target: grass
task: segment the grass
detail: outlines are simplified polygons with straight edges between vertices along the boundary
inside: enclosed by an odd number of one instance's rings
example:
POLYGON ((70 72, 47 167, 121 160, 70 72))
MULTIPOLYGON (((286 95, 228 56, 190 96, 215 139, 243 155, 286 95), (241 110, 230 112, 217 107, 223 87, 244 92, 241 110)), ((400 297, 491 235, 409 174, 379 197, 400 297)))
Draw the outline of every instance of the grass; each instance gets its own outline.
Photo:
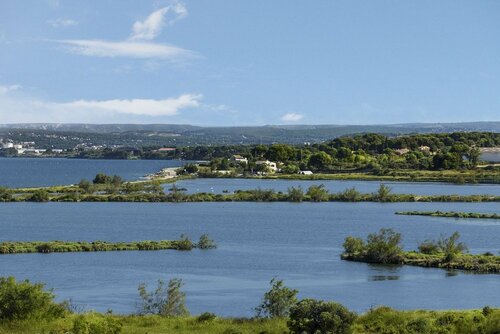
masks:
POLYGON ((464 212, 456 212, 452 211, 448 212, 434 211, 406 211, 404 212, 397 212, 394 214, 401 215, 413 215, 426 216, 439 217, 462 218, 487 219, 500 219, 500 215, 495 213, 489 214, 482 213, 464 212))
MULTIPOLYGON (((492 334, 497 333, 500 328, 500 309, 486 307, 481 310, 457 310, 435 311, 424 310, 400 311, 385 307, 379 307, 370 310, 357 318, 351 328, 353 334, 369 334, 373 333, 390 334, 397 333, 404 334, 417 333, 492 334)), ((97 318, 111 318, 121 324, 121 334, 189 334, 193 333, 204 334, 253 334, 257 333, 278 334, 289 333, 286 325, 287 319, 282 318, 276 319, 217 318, 207 321, 200 321, 197 317, 167 318, 152 315, 148 316, 133 316, 105 315, 90 313, 82 315, 86 319, 97 318)), ((73 322, 80 315, 70 314, 63 318, 51 321, 35 320, 7 322, 0 322, 0 334, 36 334, 49 333, 54 334, 73 333, 73 322)))

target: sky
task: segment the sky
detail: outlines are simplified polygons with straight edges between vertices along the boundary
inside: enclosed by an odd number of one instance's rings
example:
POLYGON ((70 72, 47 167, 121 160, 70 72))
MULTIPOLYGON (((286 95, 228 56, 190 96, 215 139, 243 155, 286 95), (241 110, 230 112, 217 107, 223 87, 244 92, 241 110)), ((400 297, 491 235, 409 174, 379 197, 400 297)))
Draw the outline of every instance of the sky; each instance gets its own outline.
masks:
POLYGON ((384 124, 425 122, 500 121, 500 1, 426 0, 321 0, 309 1, 287 0, 170 0, 88 0, 0 0, 0 123, 160 123, 217 126, 285 124, 384 124))

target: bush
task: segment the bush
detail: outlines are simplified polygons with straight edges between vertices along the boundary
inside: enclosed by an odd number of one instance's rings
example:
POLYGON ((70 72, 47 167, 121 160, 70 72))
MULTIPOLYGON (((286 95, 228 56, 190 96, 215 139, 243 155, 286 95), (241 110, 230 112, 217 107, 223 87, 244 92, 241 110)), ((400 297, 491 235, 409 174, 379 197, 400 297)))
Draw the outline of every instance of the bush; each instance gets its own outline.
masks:
POLYGON ((45 202, 49 201, 49 193, 45 190, 39 189, 41 190, 36 190, 29 198, 30 201, 37 202, 45 202))
POLYGON ((350 236, 346 238, 344 243, 343 244, 344 250, 346 254, 353 255, 360 254, 364 252, 365 248, 364 241, 360 238, 356 238, 350 236))
POLYGON ((301 186, 297 187, 292 187, 288 188, 288 200, 294 202, 300 202, 302 201, 304 197, 304 193, 301 186))
POLYGON ((177 249, 176 247, 177 250, 188 251, 193 249, 194 245, 187 235, 183 234, 182 234, 179 240, 176 241, 177 249))
POLYGON ((185 305, 185 293, 180 290, 183 284, 182 279, 173 279, 169 280, 168 287, 165 286, 165 282, 162 280, 158 280, 158 287, 153 291, 148 293, 146 284, 143 283, 139 285, 138 289, 141 300, 139 307, 139 314, 156 314, 168 317, 185 316, 189 314, 189 313, 185 305))
POLYGON ((394 231, 395 230, 382 228, 378 233, 373 233, 368 235, 366 246, 366 255, 369 260, 376 263, 391 264, 397 264, 402 262, 402 250, 400 246, 401 238, 401 234, 394 231))
POLYGON ((201 235, 197 244, 197 247, 200 249, 213 249, 217 248, 217 245, 214 240, 209 237, 208 234, 204 234, 202 235, 201 235))
POLYGON ((122 328, 122 324, 117 320, 110 316, 105 316, 100 314, 94 313, 90 313, 86 314, 80 315, 74 319, 73 324, 73 328, 72 333, 77 334, 117 334, 121 333, 122 328))
POLYGON ((308 333, 319 333, 342 334, 350 333, 350 327, 356 318, 356 314, 350 311, 340 304, 332 302, 328 302, 311 299, 304 299, 299 302, 291 309, 288 323, 288 327, 291 333, 297 334, 308 333))
POLYGON ((215 320, 217 318, 216 314, 209 312, 205 312, 201 314, 195 319, 199 322, 207 322, 215 320))
POLYGON ((7 320, 22 320, 32 318, 40 318, 49 319, 63 316, 66 312, 63 305, 55 303, 52 291, 44 291, 44 284, 36 283, 34 284, 27 280, 16 282, 15 277, 0 277, 0 319, 7 320))
POLYGON ((288 288, 283 284, 283 280, 278 280, 274 278, 270 281, 271 289, 265 293, 261 304, 255 309, 257 317, 269 317, 267 318, 286 317, 290 313, 290 309, 298 302, 296 297, 298 290, 288 288))
POLYGON ((321 185, 313 185, 309 187, 307 192, 306 195, 310 197, 311 201, 317 202, 328 201, 329 197, 329 195, 328 191, 323 184, 319 184, 321 185))

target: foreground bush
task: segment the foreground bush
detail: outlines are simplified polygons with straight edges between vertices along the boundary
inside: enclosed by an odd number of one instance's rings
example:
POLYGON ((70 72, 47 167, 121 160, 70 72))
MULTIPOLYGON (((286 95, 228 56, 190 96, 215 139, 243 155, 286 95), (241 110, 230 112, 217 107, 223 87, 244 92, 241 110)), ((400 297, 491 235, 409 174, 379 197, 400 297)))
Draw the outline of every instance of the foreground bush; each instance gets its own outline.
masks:
POLYGON ((340 304, 332 302, 321 301, 313 299, 304 299, 297 303, 291 310, 288 325, 290 332, 296 334, 314 334, 318 333, 325 334, 344 334, 351 333, 351 326, 356 318, 356 314, 350 311, 340 304))
POLYGON ((189 313, 186 307, 185 302, 186 294, 180 290, 183 284, 182 279, 174 279, 169 280, 167 287, 163 280, 158 280, 157 288, 154 291, 148 292, 146 284, 140 284, 138 290, 141 301, 138 307, 138 313, 143 315, 150 314, 154 314, 169 317, 174 317, 187 316, 189 313))
POLYGON ((89 313, 77 316, 73 322, 72 334, 117 334, 121 333, 122 325, 119 321, 112 317, 96 313, 89 313))
POLYGON ((44 290, 44 285, 40 283, 34 284, 27 280, 17 282, 14 277, 0 277, 0 320, 18 320, 33 319, 50 319, 63 316, 66 312, 64 306, 54 302, 54 296, 52 292, 44 290))
POLYGON ((481 310, 465 311, 400 311, 392 309, 388 307, 378 307, 359 317, 352 327, 354 333, 372 334, 391 334, 395 333, 402 334, 429 334, 433 333, 440 334, 448 333, 461 334, 495 334, 500 333, 500 310, 489 308, 490 312, 485 312, 481 310))
POLYGON ((269 318, 284 317, 288 316, 292 307, 296 305, 297 301, 296 295, 298 294, 298 290, 288 288, 284 285, 283 280, 278 280, 274 278, 270 281, 271 289, 265 293, 261 304, 255 309, 257 317, 267 317, 269 318))

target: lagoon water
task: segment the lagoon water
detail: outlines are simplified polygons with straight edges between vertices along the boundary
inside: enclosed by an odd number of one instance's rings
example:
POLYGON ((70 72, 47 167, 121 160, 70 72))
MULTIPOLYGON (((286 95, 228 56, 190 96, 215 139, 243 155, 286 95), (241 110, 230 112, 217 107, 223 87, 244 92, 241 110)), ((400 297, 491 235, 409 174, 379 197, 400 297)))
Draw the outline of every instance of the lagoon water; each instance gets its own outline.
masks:
POLYGON ((103 160, 81 159, 41 158, 0 158, 0 186, 11 187, 30 187, 43 186, 62 185, 78 183, 83 178, 92 180, 97 173, 105 173, 111 175, 119 175, 126 180, 136 180, 147 174, 154 173, 165 167, 177 167, 181 166, 186 162, 177 160, 103 160))
MULTIPOLYGON (((264 189, 273 189, 276 191, 287 192, 289 187, 301 187, 305 191, 312 185, 318 185, 322 184, 332 193, 343 191, 348 188, 354 187, 359 191, 363 193, 372 193, 377 191, 381 183, 390 187, 393 193, 397 193, 423 195, 434 195, 453 194, 464 195, 487 194, 500 196, 500 185, 490 184, 471 184, 461 185, 446 183, 418 182, 393 182, 344 180, 320 180, 316 181, 304 180, 287 180, 253 179, 220 178, 216 179, 203 179, 181 180, 175 183, 178 188, 185 188, 187 193, 194 193, 203 192, 219 194, 225 192, 231 193, 237 190, 250 190, 259 188, 264 189)), ((166 190, 170 189, 172 184, 165 185, 166 190)))
POLYGON ((0 203, 0 240, 100 240, 119 241, 173 239, 185 232, 195 240, 203 233, 209 233, 220 245, 214 250, 185 252, 173 251, 0 255, 0 276, 10 275, 46 283, 60 299, 71 299, 77 306, 104 311, 110 308, 119 313, 134 312, 138 284, 145 281, 152 288, 157 280, 178 277, 184 280, 188 307, 193 314, 208 311, 223 315, 250 316, 266 290, 272 277, 284 279, 286 284, 301 291, 299 296, 335 300, 359 312, 381 304, 401 309, 426 308, 430 309, 477 308, 487 305, 499 307, 500 275, 482 275, 428 268, 370 265, 339 260, 343 239, 349 235, 363 237, 384 227, 391 227, 403 234, 405 249, 415 249, 419 242, 458 231, 472 252, 500 252, 500 221, 494 220, 460 219, 393 215, 398 210, 448 210, 500 213, 499 203, 201 203, 174 204, 170 203, 0 203))

